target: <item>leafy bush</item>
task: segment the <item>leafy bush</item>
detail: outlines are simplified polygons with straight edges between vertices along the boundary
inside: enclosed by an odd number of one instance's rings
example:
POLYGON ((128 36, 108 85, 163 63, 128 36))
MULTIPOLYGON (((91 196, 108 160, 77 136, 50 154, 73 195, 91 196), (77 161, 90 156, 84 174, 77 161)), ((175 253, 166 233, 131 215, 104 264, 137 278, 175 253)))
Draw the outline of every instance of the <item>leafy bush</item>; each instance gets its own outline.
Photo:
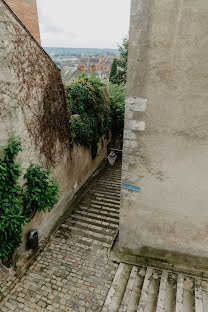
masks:
POLYGON ((71 125, 72 137, 73 141, 77 144, 79 143, 87 148, 90 148, 92 144, 94 135, 94 131, 93 131, 96 126, 96 123, 95 123, 93 118, 87 116, 87 115, 82 117, 82 119, 78 116, 72 116, 71 121, 72 127, 71 125))
POLYGON ((39 212, 43 210, 45 212, 50 211, 53 207, 58 201, 58 186, 50 177, 50 171, 45 169, 39 165, 32 164, 28 169, 24 177, 27 181, 26 185, 26 189, 24 197, 24 213, 28 216, 33 216, 37 211, 39 212))
POLYGON ((104 134, 107 139, 109 136, 109 132, 111 129, 111 120, 110 109, 106 103, 104 94, 103 85, 100 80, 100 79, 94 76, 89 78, 83 72, 79 77, 78 81, 71 83, 67 86, 67 99, 69 110, 72 115, 71 122, 71 131, 72 143, 80 144, 86 147, 91 149, 92 158, 95 158, 97 154, 98 144, 100 139, 104 134))
POLYGON ((15 162, 15 159, 18 153, 18 152, 22 150, 21 145, 19 138, 10 137, 8 146, 3 149, 0 159, 0 243, 0 259, 9 259, 18 246, 21 244, 21 237, 23 228, 26 223, 26 218, 22 214, 22 191, 21 187, 18 183, 18 180, 21 175, 20 164, 15 162))
POLYGON ((125 103, 125 96, 126 90, 125 85, 124 83, 120 84, 121 85, 109 83, 108 88, 108 90, 110 98, 110 103, 112 118, 112 134, 116 136, 121 134, 123 133, 124 123, 125 103))
POLYGON ((22 232, 25 225, 29 220, 27 216, 33 216, 36 211, 45 210, 43 211, 51 210, 54 204, 57 203, 58 197, 58 189, 57 185, 50 177, 50 172, 37 165, 31 165, 24 176, 27 180, 26 191, 24 194, 23 188, 19 185, 18 180, 22 174, 19 163, 14 161, 18 153, 18 152, 22 150, 20 139, 15 137, 11 137, 8 142, 8 145, 2 149, 0 156, 0 259, 3 259, 4 263, 10 265, 13 253, 18 248, 21 243, 22 232), (24 203, 24 211, 22 208, 24 203))

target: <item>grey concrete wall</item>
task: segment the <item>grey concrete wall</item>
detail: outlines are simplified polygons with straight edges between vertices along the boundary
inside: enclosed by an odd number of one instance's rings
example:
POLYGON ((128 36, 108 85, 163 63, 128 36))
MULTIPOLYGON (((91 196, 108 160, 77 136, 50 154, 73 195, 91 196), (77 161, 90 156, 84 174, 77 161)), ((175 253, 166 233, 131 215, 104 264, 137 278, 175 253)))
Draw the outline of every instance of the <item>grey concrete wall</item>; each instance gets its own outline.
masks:
POLYGON ((150 250, 149 254, 154 257, 153 249, 159 250, 160 258, 169 251, 208 257, 208 148, 208 16, 208 0, 195 1, 191 0, 132 0, 130 34, 126 109, 125 120, 123 165, 123 183, 139 186, 142 190, 138 193, 122 189, 122 196, 119 244, 121 248, 128 247, 130 251, 136 254, 141 254, 146 250, 150 250))
MULTIPOLYGON (((23 151, 18 156, 21 161, 23 172, 28 168, 31 162, 35 164, 42 164, 46 167, 50 167, 52 172, 52 176, 56 179, 60 187, 60 200, 50 213, 37 213, 31 222, 25 227, 23 235, 23 241, 25 241, 26 234, 32 228, 39 229, 40 239, 44 238, 49 232, 58 219, 63 213, 67 205, 74 195, 96 169, 106 156, 107 145, 107 141, 104 139, 104 147, 100 142, 97 157, 92 161, 91 151, 80 146, 70 147, 70 132, 68 111, 64 93, 64 89, 59 70, 48 56, 40 47, 14 16, 4 3, 0 0, 0 84, 1 88, 0 101, 0 145, 6 145, 10 136, 14 133, 21 138, 23 151)), ((24 253, 25 245, 23 244, 18 251, 24 253)))

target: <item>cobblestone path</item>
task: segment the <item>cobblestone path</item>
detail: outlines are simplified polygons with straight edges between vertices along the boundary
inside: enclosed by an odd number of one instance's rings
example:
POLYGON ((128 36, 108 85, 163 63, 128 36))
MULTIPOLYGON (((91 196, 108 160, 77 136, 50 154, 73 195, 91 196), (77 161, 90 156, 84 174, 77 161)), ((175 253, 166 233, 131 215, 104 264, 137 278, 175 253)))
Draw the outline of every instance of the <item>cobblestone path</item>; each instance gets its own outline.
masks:
POLYGON ((108 260, 107 254, 108 248, 112 242, 117 230, 119 219, 120 186, 121 172, 121 162, 117 162, 115 166, 106 168, 99 174, 98 178, 72 215, 65 220, 58 230, 51 238, 47 245, 23 277, 19 280, 13 277, 4 281, 0 286, 0 292, 4 297, 0 305, 0 312, 21 311, 52 311, 56 312, 77 311, 94 311, 99 312, 102 308, 118 267, 118 265, 108 260))

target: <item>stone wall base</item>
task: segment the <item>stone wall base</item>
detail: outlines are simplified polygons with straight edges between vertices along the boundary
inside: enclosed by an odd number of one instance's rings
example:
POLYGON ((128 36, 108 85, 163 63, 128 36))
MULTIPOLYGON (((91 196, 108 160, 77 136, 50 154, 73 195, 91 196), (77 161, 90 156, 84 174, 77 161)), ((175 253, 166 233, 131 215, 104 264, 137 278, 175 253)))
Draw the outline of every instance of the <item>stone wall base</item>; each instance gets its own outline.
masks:
POLYGON ((187 275, 200 277, 204 278, 208 278, 208 259, 204 257, 197 256, 169 251, 156 249, 143 246, 134 253, 134 252, 126 247, 119 246, 119 235, 118 233, 109 251, 109 258, 113 261, 120 263, 126 263, 134 265, 145 266, 151 267, 157 269, 169 270, 173 271, 177 273, 182 273, 187 275))

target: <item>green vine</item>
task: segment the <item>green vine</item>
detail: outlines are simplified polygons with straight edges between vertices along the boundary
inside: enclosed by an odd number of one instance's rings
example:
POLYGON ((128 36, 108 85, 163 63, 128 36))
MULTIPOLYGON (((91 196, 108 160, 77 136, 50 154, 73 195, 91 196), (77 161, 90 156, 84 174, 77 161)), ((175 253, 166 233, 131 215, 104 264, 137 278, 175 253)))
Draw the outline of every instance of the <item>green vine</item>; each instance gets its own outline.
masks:
POLYGON ((84 73, 79 76, 78 81, 71 83, 67 86, 67 99, 69 110, 72 116, 71 121, 71 143, 81 144, 87 148, 91 149, 92 158, 96 157, 98 148, 98 144, 103 135, 107 140, 111 129, 111 122, 112 124, 110 109, 106 102, 105 96, 103 88, 104 86, 101 82, 99 78, 93 76, 89 78, 84 73))
POLYGON ((32 164, 28 169, 24 177, 27 181, 26 186, 26 190, 24 196, 24 214, 28 216, 33 217, 38 210, 38 212, 42 211, 46 212, 51 210, 58 201, 58 186, 50 177, 50 171, 43 168, 39 165, 32 164))
POLYGON ((1 148, 0 161, 0 243, 0 257, 6 265, 10 265, 12 261, 12 256, 15 250, 20 246, 21 242, 22 232, 25 225, 37 211, 50 211, 57 202, 58 200, 58 186, 50 177, 50 170, 44 170, 40 165, 31 165, 24 176, 27 180, 26 185, 26 190, 21 186, 18 181, 22 174, 19 163, 16 161, 16 157, 20 151, 22 151, 21 143, 19 138, 12 136, 8 141, 8 146, 1 148))
POLYGON ((26 223, 26 219, 22 212, 22 191, 21 187, 18 182, 18 180, 21 175, 20 164, 14 161, 18 153, 18 152, 22 150, 20 140, 14 137, 10 137, 8 146, 3 149, 2 154, 0 158, 0 243, 0 258, 5 260, 10 261, 12 255, 16 249, 21 243, 21 239, 22 233, 23 228, 26 223))

